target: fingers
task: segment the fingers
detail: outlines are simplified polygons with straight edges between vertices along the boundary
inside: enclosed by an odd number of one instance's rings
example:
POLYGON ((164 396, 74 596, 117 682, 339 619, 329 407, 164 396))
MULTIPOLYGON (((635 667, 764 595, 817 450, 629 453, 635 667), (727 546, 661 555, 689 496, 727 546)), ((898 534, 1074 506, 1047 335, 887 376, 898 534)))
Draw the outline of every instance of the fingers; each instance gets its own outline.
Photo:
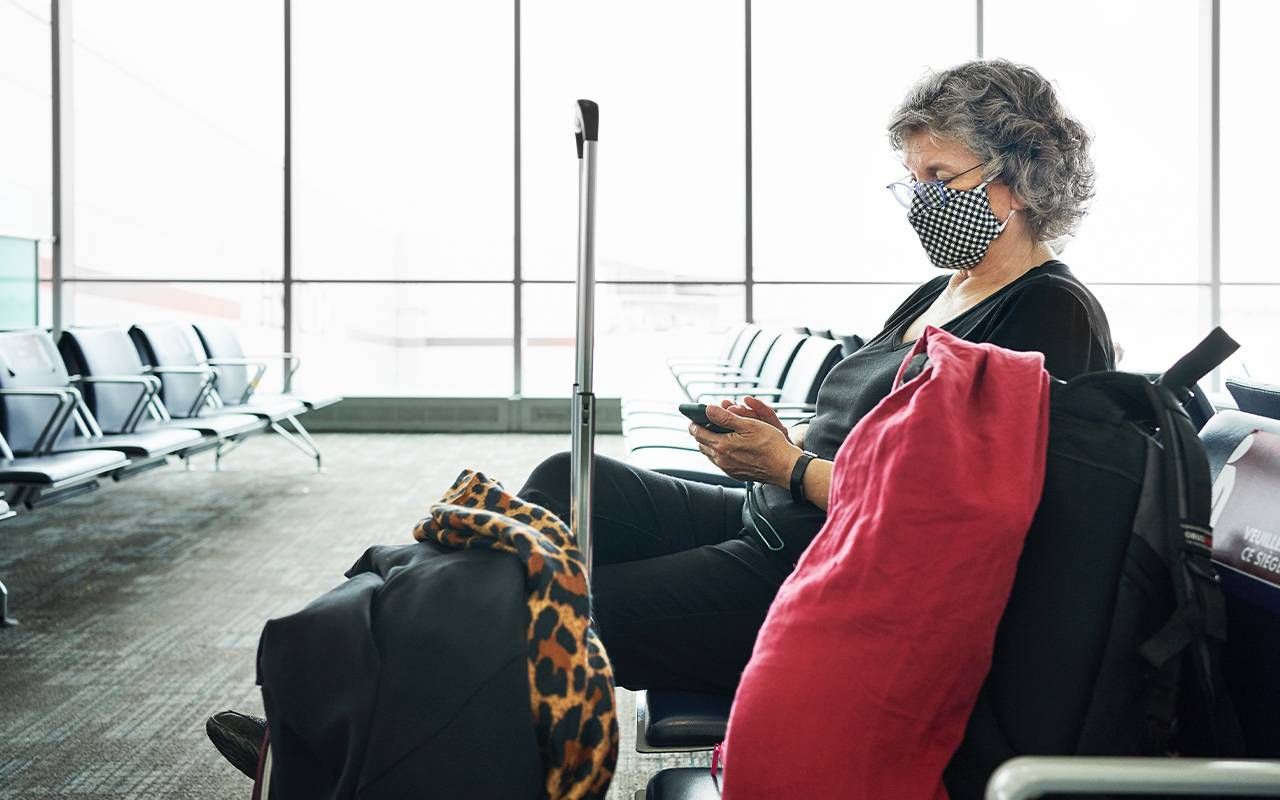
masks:
POLYGON ((712 422, 737 432, 749 428, 751 423, 743 417, 734 414, 719 406, 709 405, 707 408, 707 418, 712 422))

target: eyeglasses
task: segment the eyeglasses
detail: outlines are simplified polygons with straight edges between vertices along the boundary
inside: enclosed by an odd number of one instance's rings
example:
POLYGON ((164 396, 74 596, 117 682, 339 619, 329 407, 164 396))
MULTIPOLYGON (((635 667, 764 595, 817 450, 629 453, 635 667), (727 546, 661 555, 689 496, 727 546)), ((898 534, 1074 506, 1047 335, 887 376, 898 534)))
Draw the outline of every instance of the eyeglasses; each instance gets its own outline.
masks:
POLYGON ((948 194, 945 190, 951 182, 984 165, 980 163, 946 180, 937 179, 926 181, 916 181, 909 175, 898 181, 886 186, 902 206, 910 210, 917 199, 926 207, 932 209, 939 209, 945 206, 948 200, 948 194))

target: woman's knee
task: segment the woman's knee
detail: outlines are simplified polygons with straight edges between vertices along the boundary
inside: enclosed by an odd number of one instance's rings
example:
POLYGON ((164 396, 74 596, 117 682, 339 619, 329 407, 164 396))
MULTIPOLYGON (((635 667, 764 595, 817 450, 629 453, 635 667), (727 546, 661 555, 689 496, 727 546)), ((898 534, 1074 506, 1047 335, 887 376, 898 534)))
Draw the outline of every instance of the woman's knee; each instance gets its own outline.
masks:
POLYGON ((534 468, 519 494, 524 497, 532 493, 567 502, 570 480, 571 454, 565 450, 546 458, 534 468))

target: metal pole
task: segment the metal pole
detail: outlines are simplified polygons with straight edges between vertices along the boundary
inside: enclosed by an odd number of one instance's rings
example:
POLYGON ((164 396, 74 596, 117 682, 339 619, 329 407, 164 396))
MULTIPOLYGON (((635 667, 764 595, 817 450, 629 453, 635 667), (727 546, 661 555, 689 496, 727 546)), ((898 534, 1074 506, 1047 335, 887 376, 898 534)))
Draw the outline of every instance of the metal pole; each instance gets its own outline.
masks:
MULTIPOLYGON (((293 353, 293 228, 292 109, 292 0, 284 0, 284 10, 283 129, 284 138, 283 163, 283 250, 282 256, 283 352, 293 353)), ((292 375, 289 360, 285 359, 282 365, 284 378, 283 391, 290 392, 292 375)))
POLYGON ((745 200, 744 219, 745 229, 744 278, 745 322, 754 323, 754 290, 755 286, 753 236, 753 137, 752 62, 752 0, 744 0, 744 86, 745 90, 744 109, 745 149, 744 180, 745 200))
POLYGON ((574 383, 571 428, 571 449, 572 467, 570 493, 570 527, 575 533, 588 575, 592 572, 592 536, 591 527, 594 460, 595 404, 592 379, 594 332, 595 251, 594 246, 598 105, 590 100, 577 100, 575 136, 579 160, 579 213, 576 352, 576 379, 574 383))
POLYGON ((73 138, 72 0, 51 0, 52 120, 52 236, 51 323, 55 339, 59 336, 64 324, 63 276, 75 265, 74 246, 73 138))
POLYGON ((521 74, 521 0, 514 0, 514 93, 513 135, 514 141, 513 164, 513 291, 514 295, 513 336, 513 384, 512 395, 517 397, 522 394, 523 348, 523 296, 522 241, 522 205, 521 74))

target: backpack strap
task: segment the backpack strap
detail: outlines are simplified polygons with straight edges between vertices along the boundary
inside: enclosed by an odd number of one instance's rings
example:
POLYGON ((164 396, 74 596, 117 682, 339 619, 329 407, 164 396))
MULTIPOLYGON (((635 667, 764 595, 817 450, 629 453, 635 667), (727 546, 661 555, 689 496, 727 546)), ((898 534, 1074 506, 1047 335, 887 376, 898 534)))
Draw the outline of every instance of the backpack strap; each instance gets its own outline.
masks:
MULTIPOLYGON (((1187 654, 1200 687, 1218 756, 1242 754, 1242 737, 1223 679, 1221 654, 1226 638, 1226 611, 1218 574, 1212 563, 1213 538, 1210 526, 1211 488, 1207 456, 1193 426, 1175 394, 1160 384, 1148 384, 1146 389, 1161 435, 1160 457, 1165 487, 1160 523, 1164 532, 1165 554, 1171 573, 1176 609, 1166 625, 1139 648, 1140 653, 1155 668, 1167 676, 1177 669, 1178 655, 1187 654)), ((1156 723, 1171 722, 1173 696, 1154 698, 1148 706, 1156 723)))

